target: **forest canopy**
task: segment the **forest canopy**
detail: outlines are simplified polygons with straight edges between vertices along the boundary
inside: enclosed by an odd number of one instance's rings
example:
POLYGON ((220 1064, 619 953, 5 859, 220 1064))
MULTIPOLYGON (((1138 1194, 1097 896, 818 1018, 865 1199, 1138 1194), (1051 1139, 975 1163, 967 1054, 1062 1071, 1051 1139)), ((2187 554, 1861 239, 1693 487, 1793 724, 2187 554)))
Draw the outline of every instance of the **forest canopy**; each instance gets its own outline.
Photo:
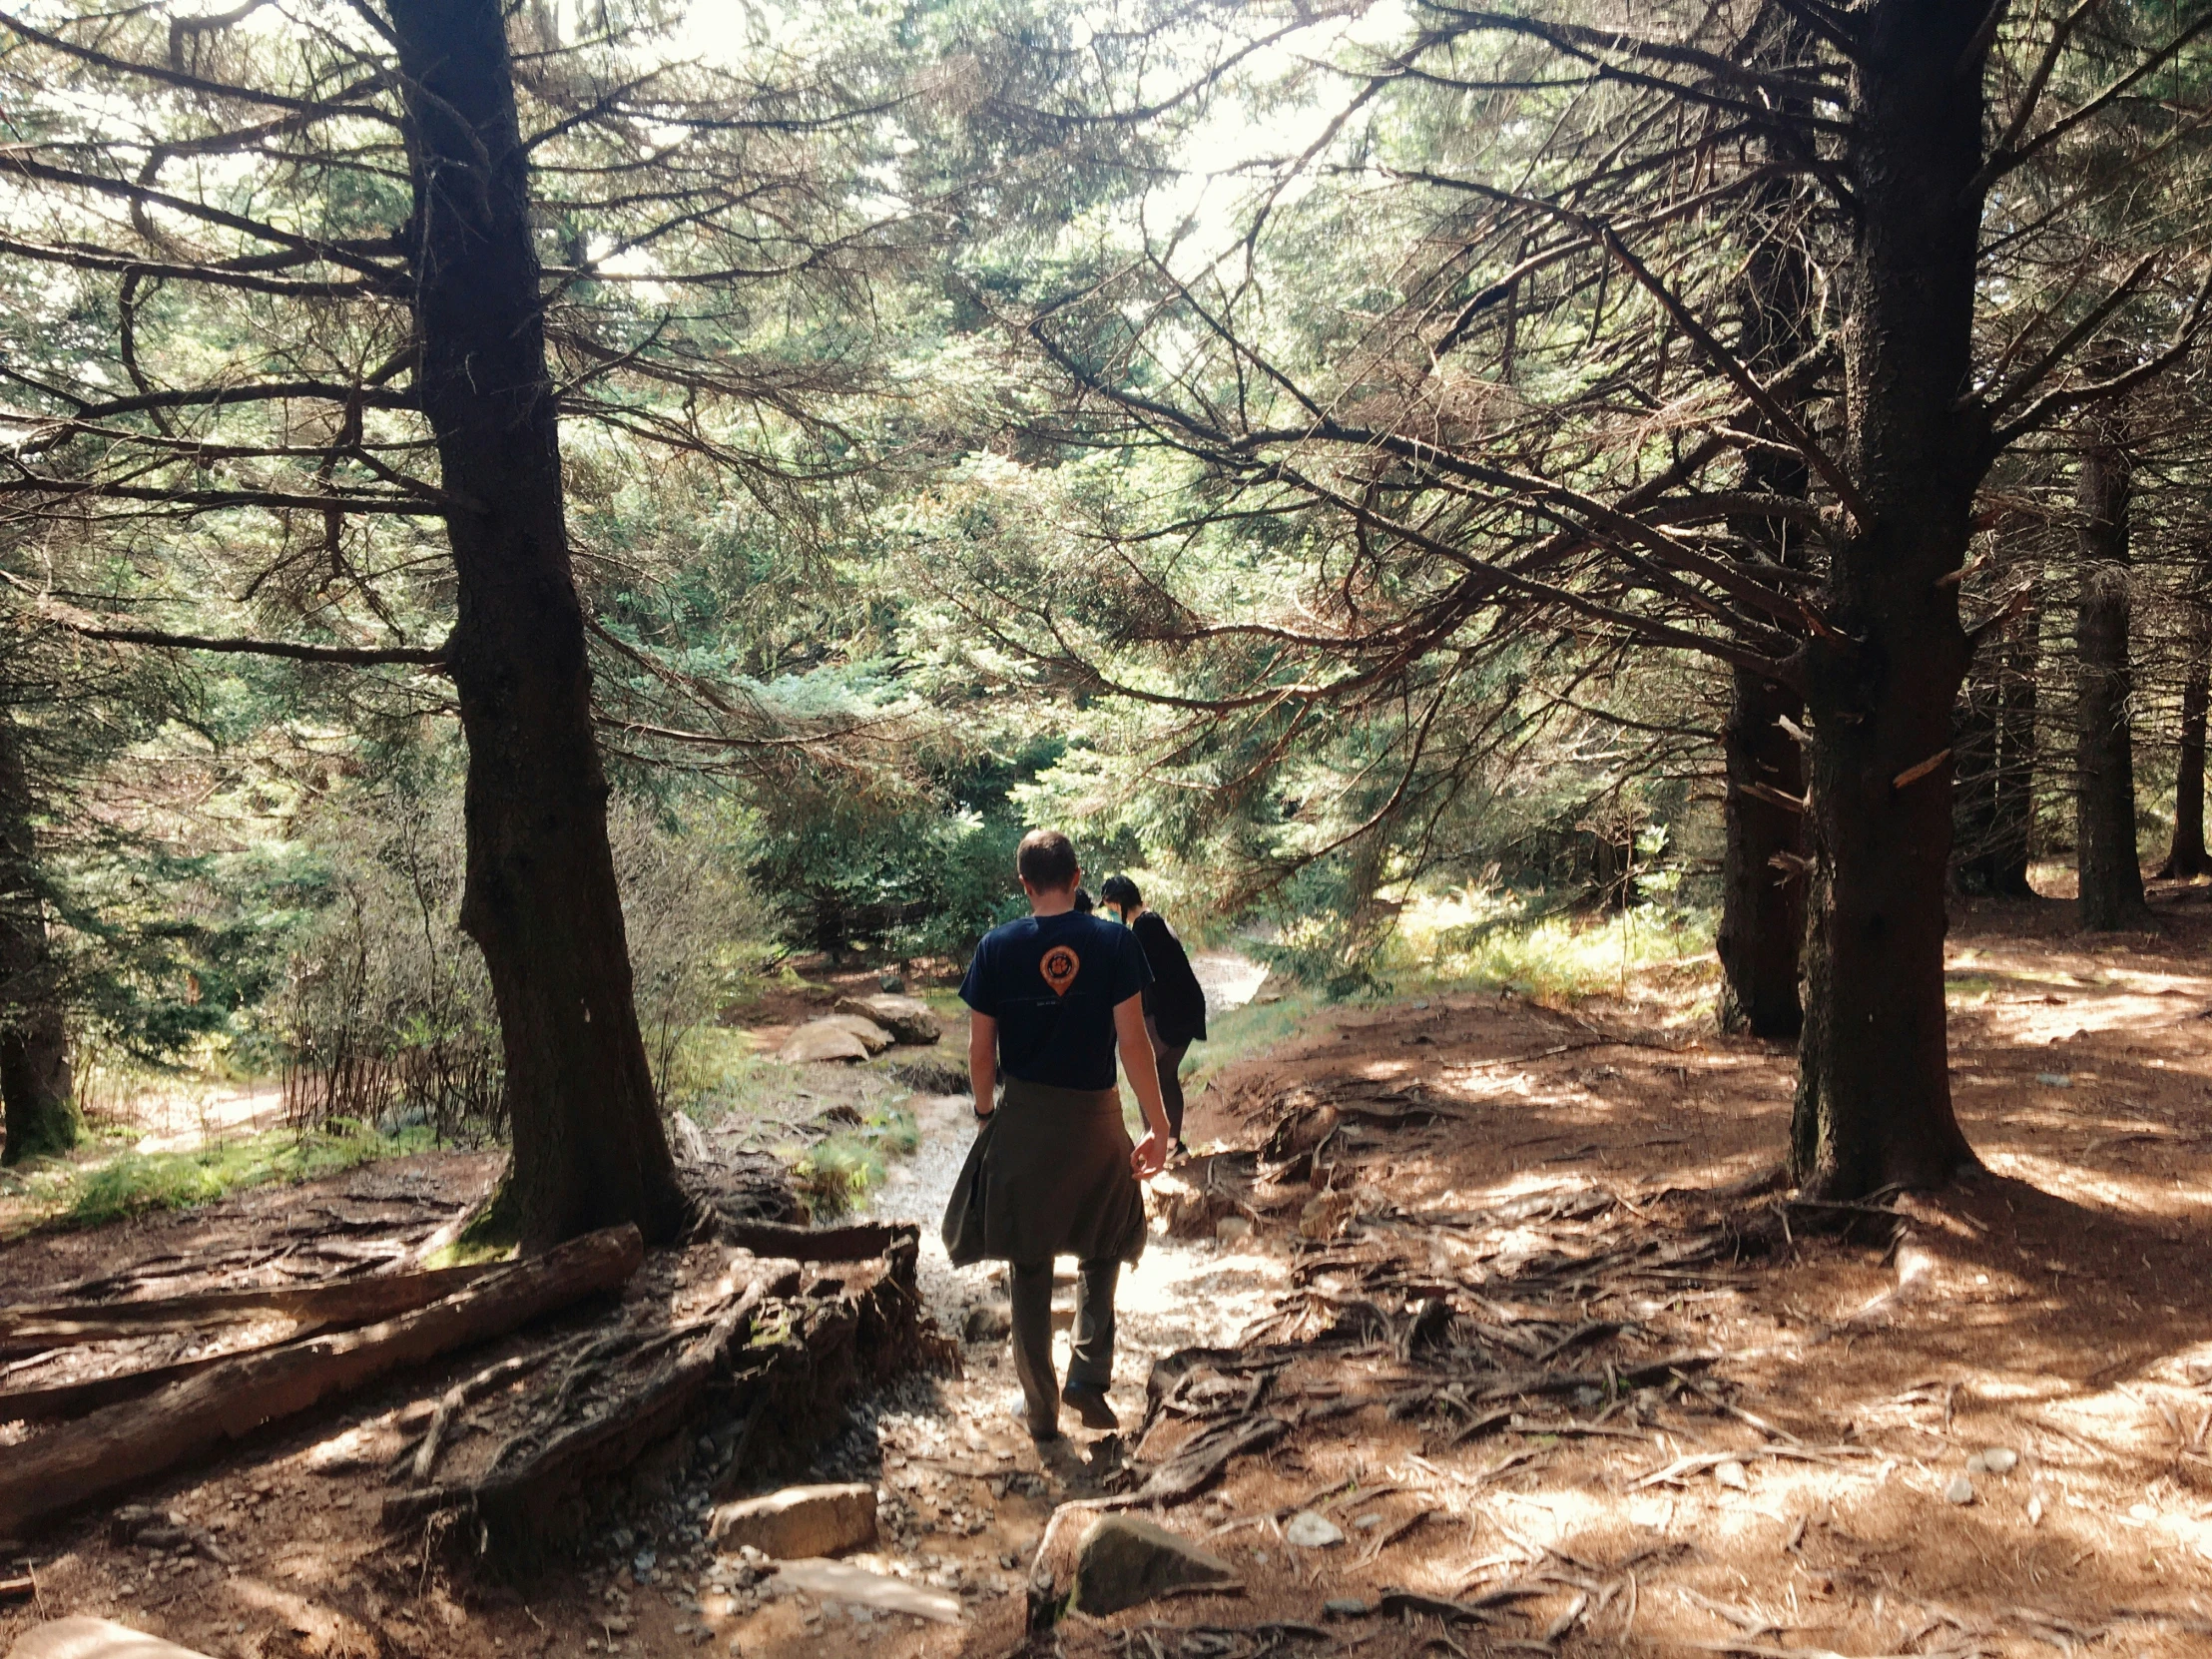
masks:
POLYGON ((10 1163, 68 1146, 93 1079, 181 1065, 284 1077, 306 1120, 399 1118, 513 1141, 506 1219, 539 1244, 626 1219, 665 1239, 687 1215, 663 1132, 693 1038, 742 984, 810 962, 956 966, 983 928, 1020 910, 1012 848, 1029 827, 1066 828, 1091 870, 1139 869, 1189 933, 1218 934, 1332 996, 1454 971, 1513 928, 1639 915, 1652 938, 1715 941, 1715 1021, 1800 1046, 1792 1175, 1827 1200, 1943 1181, 1973 1158, 1950 1112, 1940 943, 1958 894, 2028 897, 2070 871, 2086 928, 2140 925, 2145 865, 2199 877, 2211 603, 2202 548, 2212 6, 1957 0, 1242 4, 1178 0, 700 5, 615 0, 51 0, 0 8, 0 1059, 10 1163))

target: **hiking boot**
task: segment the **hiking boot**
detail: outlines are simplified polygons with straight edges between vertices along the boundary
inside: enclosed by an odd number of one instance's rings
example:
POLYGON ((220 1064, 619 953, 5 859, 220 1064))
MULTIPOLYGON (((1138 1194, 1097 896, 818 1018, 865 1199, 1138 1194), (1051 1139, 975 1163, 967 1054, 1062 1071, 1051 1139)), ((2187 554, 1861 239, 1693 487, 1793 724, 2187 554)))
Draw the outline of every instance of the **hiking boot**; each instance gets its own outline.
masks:
POLYGON ((1107 1399, 1105 1389, 1081 1384, 1071 1384, 1063 1389, 1062 1402, 1064 1407, 1074 1410, 1084 1426, 1096 1430, 1113 1430, 1119 1428, 1119 1419, 1107 1399))

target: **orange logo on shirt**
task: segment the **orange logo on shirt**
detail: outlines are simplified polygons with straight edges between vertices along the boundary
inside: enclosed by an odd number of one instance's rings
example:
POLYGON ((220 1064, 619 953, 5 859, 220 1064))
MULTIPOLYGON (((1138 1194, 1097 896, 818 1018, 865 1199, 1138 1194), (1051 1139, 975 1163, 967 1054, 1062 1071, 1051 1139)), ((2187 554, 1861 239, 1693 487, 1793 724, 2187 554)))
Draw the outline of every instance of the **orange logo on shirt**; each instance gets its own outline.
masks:
POLYGON ((1064 996, 1079 972, 1080 962, 1078 955, 1071 949, 1063 945, 1053 947, 1044 953, 1040 963, 1040 970, 1044 978, 1057 995, 1064 996))

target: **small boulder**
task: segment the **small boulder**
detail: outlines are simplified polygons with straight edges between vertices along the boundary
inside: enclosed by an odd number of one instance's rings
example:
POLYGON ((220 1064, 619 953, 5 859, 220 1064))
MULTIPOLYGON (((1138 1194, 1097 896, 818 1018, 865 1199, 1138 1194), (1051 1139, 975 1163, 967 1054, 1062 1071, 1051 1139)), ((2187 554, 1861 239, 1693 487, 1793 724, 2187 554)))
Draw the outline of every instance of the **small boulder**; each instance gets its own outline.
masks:
POLYGON ((712 1161, 714 1156, 712 1147, 705 1133, 698 1123, 682 1112, 675 1112, 669 1119, 669 1141, 672 1152, 679 1162, 695 1163, 712 1161))
POLYGON ((993 1299, 974 1305, 968 1310, 963 1322, 962 1335, 964 1341, 971 1344, 991 1343, 1007 1340, 1011 1334, 1011 1304, 1003 1300, 993 1299))
POLYGON ((802 1591, 828 1604, 841 1604, 850 1609, 903 1614, 947 1624, 963 1623, 965 1614, 958 1598, 843 1562, 814 1559, 785 1561, 778 1570, 774 1582, 783 1589, 802 1591))
POLYGON ((827 1023, 835 1025, 848 1031, 865 1045, 871 1055, 879 1053, 893 1045, 894 1040, 890 1032, 879 1023, 864 1015, 847 1012, 835 1012, 820 1020, 811 1023, 827 1023))
POLYGON ((201 1653, 113 1621, 87 1616, 74 1616, 35 1625, 18 1638, 9 1651, 9 1659, 206 1659, 201 1653))
POLYGON ((147 1505, 130 1504, 120 1506, 111 1512, 108 1518, 109 1541, 117 1545, 127 1545, 136 1541, 142 1533, 152 1528, 174 1524, 167 1512, 147 1505))
POLYGON ((1101 1514, 1083 1533, 1076 1551, 1071 1608, 1092 1616, 1108 1614, 1177 1590, 1232 1586, 1239 1581, 1231 1565, 1156 1523, 1127 1513, 1101 1514))
POLYGON ((1973 1484, 1964 1474, 1952 1477, 1946 1486, 1943 1495, 1948 1502, 1957 1505, 1971 1504, 1975 1499, 1976 1493, 1973 1484))
POLYGON ((806 1022, 794 1030, 778 1053, 777 1058, 790 1064, 835 1061, 851 1063, 866 1060, 889 1044, 889 1035, 870 1023, 845 1014, 806 1022), (879 1040, 872 1044, 854 1026, 866 1026, 879 1040))
POLYGON ((897 1043, 933 1045, 941 1039, 943 1028, 938 1016, 917 997, 887 993, 841 998, 835 1006, 838 1013, 867 1020, 887 1031, 897 1043))
POLYGON ((709 1539, 725 1552, 750 1545, 770 1557, 787 1560, 828 1556, 874 1541, 877 1519, 875 1488, 860 1482, 790 1487, 768 1495, 720 1505, 711 1515, 709 1539))
POLYGON ((1335 1546, 1344 1542, 1346 1535, 1342 1528, 1325 1516, 1315 1511, 1305 1510, 1294 1515, 1283 1524, 1282 1535, 1287 1542, 1300 1548, 1319 1548, 1335 1546))

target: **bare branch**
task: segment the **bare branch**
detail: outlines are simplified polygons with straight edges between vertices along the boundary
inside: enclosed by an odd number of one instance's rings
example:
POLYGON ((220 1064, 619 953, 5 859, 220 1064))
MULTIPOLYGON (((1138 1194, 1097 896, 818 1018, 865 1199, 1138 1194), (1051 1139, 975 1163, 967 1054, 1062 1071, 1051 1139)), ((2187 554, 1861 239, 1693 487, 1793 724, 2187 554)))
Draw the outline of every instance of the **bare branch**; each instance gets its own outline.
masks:
POLYGON ((323 99, 304 99, 207 79, 174 69, 120 58, 35 28, 7 13, 0 12, 0 24, 23 38, 98 67, 217 97, 313 116, 338 115, 381 121, 396 128, 398 119, 366 100, 369 94, 385 89, 389 80, 382 72, 361 79, 323 99))
POLYGON ((151 630, 109 627, 76 621, 48 607, 42 613, 44 620, 86 640, 133 646, 261 656, 311 663, 341 666, 411 665, 443 669, 449 666, 445 648, 386 647, 366 648, 339 647, 236 637, 212 637, 151 630))
POLYGON ((2157 252, 2144 256, 2109 293, 2061 336, 2047 351, 1986 405, 1991 418, 2020 400, 2088 339, 2136 288, 2157 263, 2157 252))
POLYGON ((1714 363, 1797 450, 1838 496, 1839 501, 1862 527, 1872 524, 1872 513, 1842 465, 1824 449, 1745 364, 1714 335, 1694 313, 1630 252, 1608 226, 1600 231, 1608 247, 1637 280, 1650 290, 1679 326, 1696 341, 1714 363))
POLYGON ((2057 389, 2036 400, 2015 420, 1991 433, 1987 448, 1991 455, 2069 411, 2120 396, 2179 361, 2193 345, 2205 319, 2208 301, 2212 301, 2212 269, 2208 271, 2190 306, 2165 346, 2149 359, 2116 376, 2074 388, 2057 389))

